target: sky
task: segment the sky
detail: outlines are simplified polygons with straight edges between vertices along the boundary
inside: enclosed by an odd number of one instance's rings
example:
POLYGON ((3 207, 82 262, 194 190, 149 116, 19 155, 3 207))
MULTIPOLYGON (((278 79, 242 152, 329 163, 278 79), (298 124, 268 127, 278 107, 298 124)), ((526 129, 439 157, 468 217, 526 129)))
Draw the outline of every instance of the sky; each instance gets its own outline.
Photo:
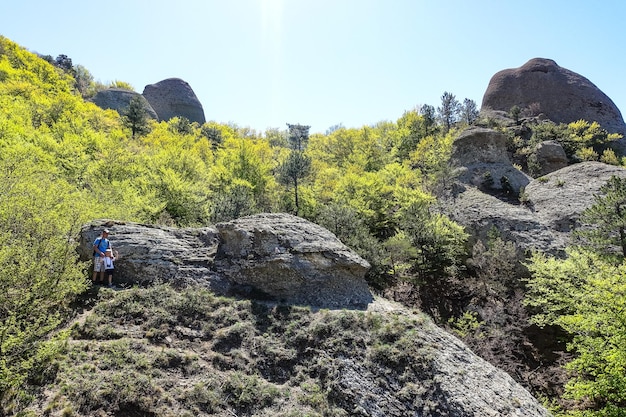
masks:
POLYGON ((261 133, 270 128, 286 129, 286 123, 309 125, 311 133, 324 132, 335 125, 356 128, 384 121, 396 121, 404 112, 425 104, 439 107, 443 92, 450 92, 461 102, 467 97, 480 105, 491 77, 500 70, 519 67, 536 57, 553 59, 559 65, 586 77, 612 99, 623 114, 626 110, 626 1, 618 0, 473 0, 107 0, 5 0, 0 7, 0 34, 31 51, 55 57, 63 53, 88 70, 96 80, 106 84, 117 80, 127 82, 140 94, 146 86, 172 77, 187 81, 203 106, 206 119, 251 128, 261 133))

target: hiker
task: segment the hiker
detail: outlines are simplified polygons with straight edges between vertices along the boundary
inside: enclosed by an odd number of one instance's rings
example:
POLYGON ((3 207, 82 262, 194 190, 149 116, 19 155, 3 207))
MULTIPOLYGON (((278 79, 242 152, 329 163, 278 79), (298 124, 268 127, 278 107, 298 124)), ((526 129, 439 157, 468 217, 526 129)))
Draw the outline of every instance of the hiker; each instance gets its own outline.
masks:
POLYGON ((100 282, 104 284, 104 260, 106 248, 107 249, 111 247, 110 243, 108 239, 109 231, 108 229, 104 229, 101 233, 101 236, 95 239, 93 246, 93 251, 94 259, 93 270, 92 283, 96 285, 96 280, 98 272, 100 275, 100 282))
POLYGON ((112 248, 108 248, 105 252, 105 256, 103 260, 104 262, 104 268, 105 274, 108 278, 108 288, 115 288, 112 282, 113 277, 115 270, 114 266, 114 262, 119 256, 118 252, 113 250, 112 248))

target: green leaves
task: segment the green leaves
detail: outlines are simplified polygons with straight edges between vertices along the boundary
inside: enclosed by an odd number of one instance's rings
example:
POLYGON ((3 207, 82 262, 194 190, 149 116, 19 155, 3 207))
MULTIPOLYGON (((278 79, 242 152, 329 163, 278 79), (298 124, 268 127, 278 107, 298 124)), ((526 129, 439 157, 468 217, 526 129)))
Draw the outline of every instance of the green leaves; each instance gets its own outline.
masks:
POLYGON ((609 416, 620 416, 626 413, 624 402, 626 398, 626 264, 615 265, 607 262, 597 254, 583 250, 569 250, 567 259, 550 258, 543 255, 534 255, 528 267, 534 275, 528 284, 526 304, 537 312, 531 320, 539 325, 558 325, 572 336, 567 348, 577 355, 566 366, 572 376, 566 387, 565 398, 574 399, 589 410, 586 415, 609 416))
POLYGON ((19 386, 29 374, 30 364, 42 339, 64 321, 64 313, 75 296, 87 287, 82 264, 78 262, 76 253, 71 242, 83 221, 88 220, 80 213, 84 199, 65 182, 58 179, 25 156, 18 167, 12 165, 14 161, 0 160, 0 169, 4 174, 0 187, 0 270, 2 274, 0 281, 0 380, 0 394, 12 387, 19 386))
POLYGON ((626 256, 626 180, 613 175, 600 189, 601 195, 595 196, 595 203, 581 214, 580 220, 582 227, 575 231, 575 236, 578 240, 577 244, 590 248, 596 252, 619 263, 623 261, 626 256))

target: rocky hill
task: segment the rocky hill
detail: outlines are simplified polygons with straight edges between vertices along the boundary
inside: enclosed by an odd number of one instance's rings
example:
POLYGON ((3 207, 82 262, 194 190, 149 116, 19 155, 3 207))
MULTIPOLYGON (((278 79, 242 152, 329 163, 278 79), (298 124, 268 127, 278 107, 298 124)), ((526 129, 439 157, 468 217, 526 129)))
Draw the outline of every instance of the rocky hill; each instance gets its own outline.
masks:
MULTIPOLYGON (((33 412, 51 415, 138 416, 174 415, 225 416, 412 416, 548 416, 548 412, 523 388, 508 375, 473 354, 463 343, 438 327, 423 314, 372 295, 363 284, 367 264, 324 229, 291 215, 258 215, 203 229, 175 229, 104 221, 85 226, 82 240, 87 243, 99 229, 109 227, 113 246, 122 253, 117 265, 127 285, 151 270, 151 278, 177 286, 153 283, 147 288, 136 287, 120 291, 94 288, 85 301, 88 307, 71 326, 73 336, 33 412), (214 289, 240 290, 243 285, 263 290, 233 297, 217 296, 214 289), (317 295, 331 298, 333 308, 320 308, 329 304, 317 295)), ((82 244, 86 254, 90 244, 82 244)))
MULTIPOLYGON (((81 259, 91 258, 91 243, 104 227, 110 228, 113 245, 122 256, 116 261, 118 292, 94 286, 78 309, 84 309, 68 327, 72 336, 60 360, 41 376, 42 389, 30 410, 37 415, 121 415, 142 416, 170 415, 341 416, 543 416, 549 413, 506 372, 480 358, 423 314, 372 294, 364 278, 370 265, 323 228, 298 217, 282 214, 261 214, 203 228, 183 229, 104 220, 85 225, 80 236, 81 259)), ((599 188, 613 175, 626 177, 625 169, 595 161, 570 165, 564 150, 556 141, 545 140, 532 149, 538 174, 534 177, 513 161, 507 127, 519 132, 523 127, 507 113, 513 105, 523 108, 531 123, 572 121, 582 118, 599 122, 609 130, 623 132, 624 122, 612 102, 588 80, 547 60, 535 59, 520 68, 495 74, 483 100, 483 114, 500 124, 495 128, 488 123, 465 130, 456 138, 451 161, 454 183, 439 207, 470 232, 472 242, 485 241, 493 228, 508 242, 513 242, 521 259, 530 249, 561 255, 581 212, 591 204, 599 188)), ((171 79, 146 87, 143 96, 160 121, 179 115, 203 124, 204 114, 190 87, 183 80, 171 79)), ((479 314, 491 307, 497 331, 504 322, 520 319, 516 328, 529 331, 518 292, 515 299, 476 301, 470 307, 479 314)), ((112 90, 101 95, 100 107, 123 107, 133 95, 112 90)), ((527 345, 556 336, 532 329, 534 339, 527 345)), ((517 276, 503 278, 517 290, 521 287, 517 276)), ((517 335, 504 334, 504 338, 528 342, 517 335)), ((531 359, 543 365, 541 353, 531 359)), ((491 324, 486 318, 482 326, 488 331, 491 324)))

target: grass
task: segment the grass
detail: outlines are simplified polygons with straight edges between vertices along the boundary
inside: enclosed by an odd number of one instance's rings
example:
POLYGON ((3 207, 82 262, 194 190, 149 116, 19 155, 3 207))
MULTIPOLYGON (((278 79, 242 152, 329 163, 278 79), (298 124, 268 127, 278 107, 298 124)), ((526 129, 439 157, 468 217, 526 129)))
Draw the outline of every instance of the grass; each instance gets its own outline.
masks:
POLYGON ((419 342, 419 333, 424 321, 423 316, 346 310, 328 310, 312 311, 309 307, 277 305, 219 297, 202 288, 175 290, 165 284, 149 288, 135 288, 123 291, 101 291, 93 309, 83 320, 71 326, 71 337, 56 359, 56 373, 40 386, 32 386, 33 392, 46 390, 45 400, 33 402, 30 408, 37 414, 76 416, 85 415, 178 416, 226 415, 249 416, 307 416, 316 417, 353 415, 356 400, 342 394, 346 389, 341 383, 347 358, 363 369, 382 375, 373 383, 390 390, 392 382, 408 405, 417 401, 412 395, 429 391, 431 354, 419 342))

